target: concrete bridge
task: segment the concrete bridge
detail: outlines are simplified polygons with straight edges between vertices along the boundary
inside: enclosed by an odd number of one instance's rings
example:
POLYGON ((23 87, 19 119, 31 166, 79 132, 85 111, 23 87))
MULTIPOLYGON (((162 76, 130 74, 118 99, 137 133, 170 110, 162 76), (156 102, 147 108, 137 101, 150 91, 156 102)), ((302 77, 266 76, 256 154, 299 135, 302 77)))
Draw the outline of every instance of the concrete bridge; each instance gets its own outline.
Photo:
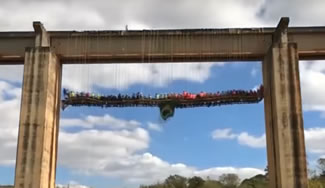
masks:
POLYGON ((9 65, 24 64, 24 73, 16 164, 15 181, 15 188, 55 188, 55 183, 60 107, 61 79, 62 64, 83 63, 105 63, 178 62, 245 61, 262 61, 263 73, 266 136, 267 140, 267 155, 271 188, 308 188, 307 181, 306 159, 298 60, 312 60, 325 59, 325 27, 300 27, 288 28, 289 18, 282 18, 276 28, 222 29, 157 30, 129 31, 46 31, 41 22, 34 22, 34 32, 0 32, 0 65, 4 64, 9 65))

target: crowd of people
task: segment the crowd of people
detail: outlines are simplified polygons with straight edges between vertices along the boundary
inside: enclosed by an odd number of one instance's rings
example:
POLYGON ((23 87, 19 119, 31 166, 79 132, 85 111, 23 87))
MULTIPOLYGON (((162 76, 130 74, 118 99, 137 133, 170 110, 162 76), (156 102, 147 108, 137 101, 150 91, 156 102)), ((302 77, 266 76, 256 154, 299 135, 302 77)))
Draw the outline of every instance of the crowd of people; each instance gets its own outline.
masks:
POLYGON ((87 92, 76 92, 65 89, 63 91, 64 97, 63 104, 63 108, 70 105, 75 106, 80 106, 85 105, 90 106, 113 107, 141 106, 158 106, 163 103, 170 102, 177 108, 181 108, 201 106, 212 106, 228 104, 247 103, 254 103, 258 102, 263 99, 263 95, 264 89, 262 85, 258 89, 244 90, 238 90, 218 91, 213 93, 209 92, 192 93, 185 91, 182 93, 158 93, 153 96, 151 95, 144 95, 140 92, 134 93, 130 95, 126 94, 108 95, 103 95, 87 92))

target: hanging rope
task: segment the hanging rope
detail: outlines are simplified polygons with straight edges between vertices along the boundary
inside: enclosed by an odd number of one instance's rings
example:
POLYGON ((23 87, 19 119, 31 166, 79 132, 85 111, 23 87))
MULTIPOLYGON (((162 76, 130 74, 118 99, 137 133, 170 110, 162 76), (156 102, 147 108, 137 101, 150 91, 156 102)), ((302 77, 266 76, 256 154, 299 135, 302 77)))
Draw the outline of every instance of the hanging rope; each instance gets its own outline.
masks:
MULTIPOLYGON (((86 80, 87 88, 86 92, 77 92, 63 89, 64 97, 62 101, 62 108, 63 110, 69 106, 95 106, 104 108, 109 107, 159 107, 161 117, 165 120, 173 116, 176 108, 208 107, 225 105, 259 103, 263 98, 263 88, 262 84, 257 90, 237 90, 219 91, 214 93, 208 92, 192 93, 185 91, 182 93, 160 93, 153 95, 142 95, 143 88, 140 88, 140 92, 130 94, 102 95, 90 92, 91 89, 90 84, 91 75, 89 66, 86 67, 87 73, 86 80)), ((159 43, 158 33, 152 33, 148 36, 142 35, 142 63, 146 62, 151 63, 159 43), (148 54, 146 58, 145 54, 148 54)), ((117 90, 123 89, 125 84, 129 82, 129 74, 123 72, 124 65, 116 64, 112 68, 113 75, 112 78, 114 85, 117 90)), ((168 83, 176 77, 178 76, 176 72, 174 72, 172 64, 168 64, 167 70, 161 72, 166 72, 168 79, 164 78, 162 74, 157 75, 156 78, 159 83, 167 82, 168 83)), ((191 48, 191 38, 187 35, 181 34, 180 39, 182 48, 187 50, 191 48)), ((86 64, 88 52, 87 41, 82 52, 86 55, 80 59, 81 64, 86 64)), ((197 72, 197 69, 188 68, 190 64, 185 63, 187 74, 196 76, 197 72)), ((202 48, 206 50, 201 52, 211 53, 211 46, 207 41, 202 48)), ((232 47, 240 51, 242 47, 240 43, 232 47)), ((173 62, 174 48, 173 41, 171 47, 172 51, 171 55, 171 59, 173 62)), ((141 73, 149 78, 149 77, 146 72, 141 73)), ((188 89, 186 84, 184 89, 188 89)), ((180 53, 177 50, 176 53, 180 53)), ((229 59, 231 57, 225 57, 229 59)))

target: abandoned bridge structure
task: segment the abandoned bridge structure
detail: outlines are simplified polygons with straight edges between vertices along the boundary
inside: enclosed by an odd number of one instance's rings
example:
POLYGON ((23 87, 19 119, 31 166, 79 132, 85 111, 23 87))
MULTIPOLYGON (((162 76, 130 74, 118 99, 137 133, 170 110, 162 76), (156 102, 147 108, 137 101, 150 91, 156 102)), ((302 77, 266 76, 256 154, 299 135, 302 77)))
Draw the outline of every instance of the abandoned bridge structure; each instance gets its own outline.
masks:
POLYGON ((24 65, 22 97, 19 127, 15 177, 15 188, 54 188, 56 175, 58 136, 60 111, 61 75, 63 64, 86 63, 110 63, 173 62, 178 63, 189 62, 244 61, 262 61, 262 66, 264 93, 265 121, 267 144, 267 155, 271 188, 308 188, 307 181, 306 154, 305 147, 299 69, 299 60, 314 60, 325 59, 325 27, 288 27, 289 18, 282 18, 276 28, 218 29, 206 29, 119 31, 47 31, 40 22, 33 22, 34 32, 0 32, 0 65, 24 65))

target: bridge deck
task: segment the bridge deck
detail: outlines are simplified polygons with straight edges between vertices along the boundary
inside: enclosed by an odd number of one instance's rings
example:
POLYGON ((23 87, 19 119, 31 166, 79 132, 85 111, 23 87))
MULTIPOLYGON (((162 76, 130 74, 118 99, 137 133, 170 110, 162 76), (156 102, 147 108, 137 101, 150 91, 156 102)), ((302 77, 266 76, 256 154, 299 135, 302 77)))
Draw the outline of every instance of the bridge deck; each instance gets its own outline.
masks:
MULTIPOLYGON (((228 61, 258 61, 263 59, 272 42, 272 35, 276 28, 244 28, 242 29, 196 29, 174 30, 146 30, 116 31, 49 31, 47 32, 50 37, 50 44, 54 51, 59 57, 64 64, 77 63, 122 63, 161 62, 195 62, 228 61)), ((310 60, 325 59, 325 27, 291 27, 288 31, 289 42, 294 42, 298 43, 298 52, 300 60, 310 60)), ((0 64, 23 64, 24 59, 25 47, 35 47, 35 32, 0 32, 0 64)))

